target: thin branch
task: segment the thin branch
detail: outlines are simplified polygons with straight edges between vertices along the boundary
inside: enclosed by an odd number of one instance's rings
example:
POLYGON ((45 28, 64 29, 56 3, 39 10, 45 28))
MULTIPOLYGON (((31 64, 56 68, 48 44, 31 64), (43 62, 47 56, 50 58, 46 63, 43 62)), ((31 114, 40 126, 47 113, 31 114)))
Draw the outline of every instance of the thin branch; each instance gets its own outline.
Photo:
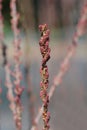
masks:
POLYGON ((43 130, 49 130, 50 126, 49 127, 50 113, 48 111, 49 97, 47 91, 49 84, 49 75, 47 63, 50 58, 50 54, 49 41, 49 30, 46 24, 42 25, 40 25, 39 28, 41 33, 41 37, 39 42, 41 55, 42 55, 42 60, 40 74, 41 72, 41 76, 42 80, 41 83, 40 87, 41 85, 40 96, 41 98, 43 103, 43 107, 42 118, 44 123, 43 128, 43 130))
POLYGON ((14 74, 15 82, 14 80, 15 89, 14 91, 16 95, 15 101, 16 107, 16 115, 15 119, 16 125, 17 130, 21 130, 22 128, 22 108, 21 97, 23 90, 22 86, 21 88, 22 73, 20 69, 21 61, 20 62, 20 57, 22 54, 20 44, 21 44, 20 37, 20 30, 18 28, 19 14, 17 12, 16 4, 16 0, 11 0, 10 6, 11 10, 11 14, 12 18, 11 22, 14 35, 14 64, 15 62, 14 74))

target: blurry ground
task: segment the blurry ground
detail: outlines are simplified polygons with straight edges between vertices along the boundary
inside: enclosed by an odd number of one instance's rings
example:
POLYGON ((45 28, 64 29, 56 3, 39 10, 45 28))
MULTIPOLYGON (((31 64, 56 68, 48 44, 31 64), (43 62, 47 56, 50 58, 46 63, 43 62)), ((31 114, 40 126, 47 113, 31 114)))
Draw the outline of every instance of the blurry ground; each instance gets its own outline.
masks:
MULTIPOLYGON (((51 114, 51 121, 50 119, 51 130, 86 130, 87 128, 87 47, 86 36, 79 40, 79 45, 77 49, 77 51, 74 57, 71 61, 71 65, 70 69, 65 76, 62 84, 56 88, 56 90, 50 102, 49 110, 51 114)), ((50 46, 51 48, 51 58, 48 64, 49 66, 50 80, 50 84, 49 89, 52 84, 53 80, 53 79, 58 72, 59 70, 60 64, 64 58, 67 50, 68 45, 71 44, 72 31, 67 29, 66 34, 64 31, 62 34, 58 32, 53 32, 52 34, 50 46)), ((29 37, 30 45, 29 56, 27 56, 27 60, 30 60, 30 74, 32 87, 35 97, 35 108, 36 114, 37 116, 38 109, 41 105, 41 100, 39 96, 40 86, 39 88, 40 76, 39 72, 41 57, 38 42, 39 36, 30 33, 29 37)), ((0 130, 15 130, 12 114, 9 109, 8 106, 9 103, 6 98, 6 90, 7 90, 4 86, 5 74, 4 70, 1 66, 0 71, 0 76, 2 80, 2 84, 3 90, 2 98, 3 102, 1 107, 0 105, 0 130)), ((23 104, 24 108, 23 115, 23 130, 29 130, 29 119, 28 100, 27 91, 26 89, 22 97, 23 104)), ((9 52, 8 50, 10 62, 13 62, 12 56, 13 52, 13 49, 11 45, 12 43, 12 38, 8 37, 6 41, 9 47, 9 52)), ((42 121, 40 121, 38 126, 39 130, 42 128, 42 121)), ((21 68, 24 74, 24 62, 21 67, 21 68)), ((26 85, 25 80, 23 80, 22 83, 25 87, 26 85)), ((23 44, 24 44, 24 40, 22 36, 23 44)), ((22 48, 24 49, 24 45, 23 46, 22 48)))

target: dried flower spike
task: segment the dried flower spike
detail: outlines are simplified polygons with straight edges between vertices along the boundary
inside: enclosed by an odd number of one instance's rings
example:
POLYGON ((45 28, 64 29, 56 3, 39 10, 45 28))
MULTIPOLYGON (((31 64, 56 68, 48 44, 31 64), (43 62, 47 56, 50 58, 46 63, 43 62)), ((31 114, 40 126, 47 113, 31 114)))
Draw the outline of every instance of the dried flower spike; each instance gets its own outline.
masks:
POLYGON ((20 63, 21 65, 20 59, 21 53, 22 55, 20 44, 21 44, 20 39, 20 29, 19 31, 18 26, 19 14, 17 13, 16 4, 16 0, 11 0, 10 6, 11 10, 11 14, 12 18, 11 22, 14 35, 14 59, 15 65, 14 70, 14 74, 15 82, 14 80, 15 89, 14 91, 16 95, 15 101, 16 107, 16 114, 15 118, 16 126, 17 130, 21 130, 22 128, 22 109, 21 96, 24 88, 22 88, 21 83, 22 78, 22 74, 20 68, 20 63))
POLYGON ((43 130, 49 130, 49 125, 50 115, 48 111, 49 97, 47 91, 48 86, 49 82, 49 77, 48 68, 46 64, 47 62, 50 58, 50 54, 49 41, 49 31, 46 24, 44 25, 40 25, 39 27, 41 34, 41 38, 39 42, 41 55, 42 55, 42 62, 41 69, 40 71, 42 80, 40 84, 41 87, 40 96, 43 102, 43 111, 42 116, 44 124, 43 130))

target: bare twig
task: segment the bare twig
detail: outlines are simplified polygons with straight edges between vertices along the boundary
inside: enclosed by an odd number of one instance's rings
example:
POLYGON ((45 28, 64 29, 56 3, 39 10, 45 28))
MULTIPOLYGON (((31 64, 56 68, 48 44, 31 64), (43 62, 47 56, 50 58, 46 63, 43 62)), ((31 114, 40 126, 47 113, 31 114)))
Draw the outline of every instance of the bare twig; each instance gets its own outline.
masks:
POLYGON ((21 74, 20 66, 21 62, 20 64, 20 57, 22 53, 21 50, 20 45, 21 43, 20 38, 20 34, 19 36, 20 32, 20 29, 19 31, 18 26, 19 14, 17 13, 16 4, 16 0, 11 0, 10 6, 11 10, 11 14, 12 18, 11 23, 12 23, 12 27, 14 35, 14 63, 15 61, 14 76, 15 80, 14 83, 15 87, 15 91, 14 91, 16 95, 15 101, 16 105, 16 117, 15 122, 16 120, 16 126, 17 130, 21 130, 22 128, 22 110, 21 97, 23 90, 23 88, 21 86, 22 72, 21 74))

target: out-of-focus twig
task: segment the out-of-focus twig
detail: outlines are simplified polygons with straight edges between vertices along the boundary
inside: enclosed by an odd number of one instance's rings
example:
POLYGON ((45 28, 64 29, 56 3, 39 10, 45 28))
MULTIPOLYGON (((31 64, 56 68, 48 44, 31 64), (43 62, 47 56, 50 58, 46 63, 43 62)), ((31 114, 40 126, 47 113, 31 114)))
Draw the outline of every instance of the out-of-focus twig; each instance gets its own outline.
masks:
POLYGON ((22 54, 21 48, 20 46, 21 42, 20 37, 20 30, 18 28, 19 14, 17 12, 16 4, 16 0, 11 0, 10 6, 11 10, 12 21, 11 19, 12 28, 14 35, 14 64, 15 62, 14 74, 15 82, 14 80, 15 89, 14 91, 16 95, 15 101, 16 107, 16 117, 15 122, 16 120, 16 126, 17 130, 21 130, 22 128, 22 109, 21 96, 24 88, 21 86, 22 75, 22 71, 21 73, 20 67, 21 63, 20 58, 22 54))
POLYGON ((15 121, 16 111, 15 98, 14 94, 13 93, 13 85, 11 81, 11 74, 10 65, 7 63, 5 67, 6 80, 5 84, 8 89, 7 95, 7 99, 10 101, 10 105, 9 106, 13 114, 14 119, 15 121))

